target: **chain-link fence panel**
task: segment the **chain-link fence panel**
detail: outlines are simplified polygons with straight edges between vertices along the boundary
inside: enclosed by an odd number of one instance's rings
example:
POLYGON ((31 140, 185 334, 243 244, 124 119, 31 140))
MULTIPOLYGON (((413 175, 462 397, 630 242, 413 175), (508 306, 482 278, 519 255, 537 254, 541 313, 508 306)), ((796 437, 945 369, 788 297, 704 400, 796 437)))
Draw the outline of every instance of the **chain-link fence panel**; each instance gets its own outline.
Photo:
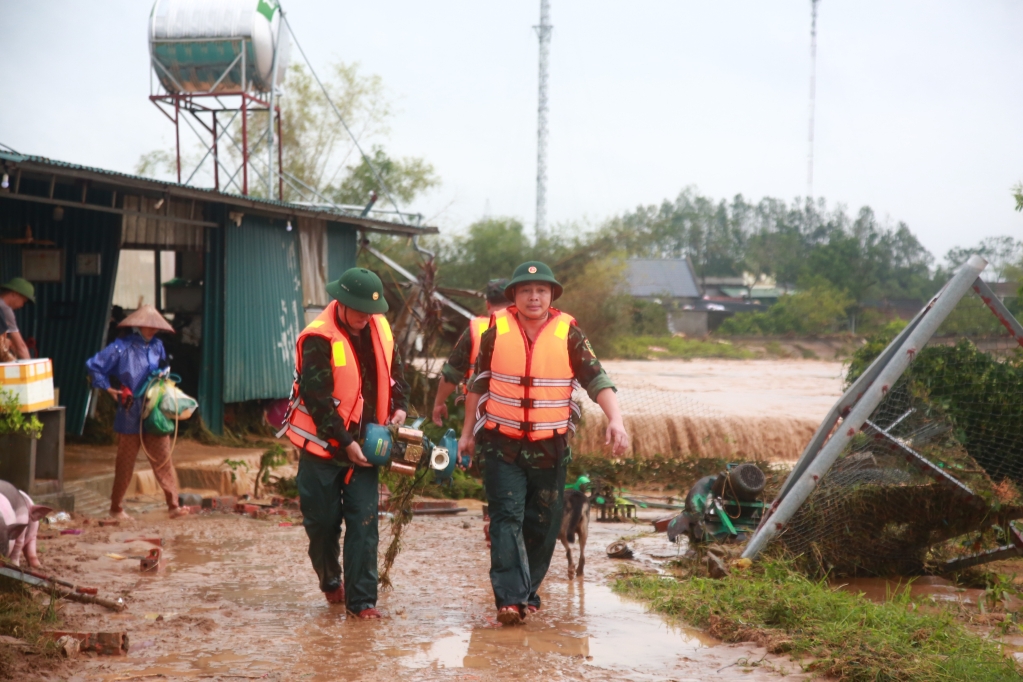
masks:
MULTIPOLYGON (((847 575, 912 574, 939 567, 950 560, 1009 540, 1009 521, 1023 516, 1023 352, 1010 328, 1002 323, 974 290, 961 299, 933 336, 920 348, 902 376, 888 389, 871 415, 777 538, 787 549, 809 561, 810 570, 847 575)), ((872 360, 868 351, 859 353, 850 368, 849 383, 872 360)))

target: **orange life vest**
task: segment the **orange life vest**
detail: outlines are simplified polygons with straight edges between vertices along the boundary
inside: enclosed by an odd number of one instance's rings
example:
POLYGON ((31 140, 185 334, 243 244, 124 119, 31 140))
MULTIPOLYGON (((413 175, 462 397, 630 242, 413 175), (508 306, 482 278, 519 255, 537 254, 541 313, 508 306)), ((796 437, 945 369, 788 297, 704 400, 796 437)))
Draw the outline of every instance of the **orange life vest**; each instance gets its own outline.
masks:
POLYGON ((466 382, 471 377, 480 348, 482 334, 489 328, 490 318, 478 316, 473 318, 469 323, 469 327, 471 346, 469 361, 469 366, 465 373, 466 382))
MULTIPOLYGON (((363 414, 362 378, 359 362, 346 331, 338 326, 336 319, 338 303, 334 301, 300 333, 296 346, 296 377, 292 392, 292 402, 286 428, 289 439, 298 447, 318 456, 327 458, 331 456, 327 449, 330 444, 317 436, 317 426, 298 395, 298 379, 302 371, 302 352, 304 341, 311 336, 323 338, 330 342, 334 385, 332 396, 338 413, 343 420, 346 428, 352 423, 360 422, 363 414)), ((376 384, 377 388, 376 417, 378 423, 385 424, 390 414, 391 390, 391 370, 394 344, 392 332, 385 316, 377 314, 372 316, 369 324, 376 363, 376 384)))
POLYGON ((576 322, 573 317, 552 308, 548 319, 537 334, 535 341, 531 346, 516 317, 516 310, 513 306, 495 313, 493 320, 496 332, 491 368, 477 377, 490 379, 490 391, 481 397, 477 413, 476 432, 481 428, 494 429, 513 438, 535 441, 552 438, 575 428, 571 418, 573 411, 578 412, 578 407, 571 401, 572 391, 580 386, 575 379, 568 353, 569 327, 576 322))

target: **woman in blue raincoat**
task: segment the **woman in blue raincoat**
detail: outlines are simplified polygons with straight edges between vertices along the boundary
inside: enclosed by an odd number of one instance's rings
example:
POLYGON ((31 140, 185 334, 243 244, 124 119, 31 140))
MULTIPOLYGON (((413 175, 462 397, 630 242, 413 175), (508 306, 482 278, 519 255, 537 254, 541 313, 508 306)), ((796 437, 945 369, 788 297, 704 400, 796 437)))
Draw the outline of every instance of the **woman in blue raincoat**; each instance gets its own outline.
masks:
POLYGON ((164 345, 155 335, 162 331, 173 333, 173 328, 153 305, 144 305, 125 318, 118 326, 134 329, 130 335, 116 339, 85 363, 94 387, 105 390, 118 402, 114 424, 118 445, 110 512, 112 518, 129 519, 121 505, 131 481, 139 448, 143 446, 158 484, 163 489, 171 516, 176 517, 188 512, 179 508, 177 479, 172 462, 170 436, 145 433, 142 427, 142 412, 145 400, 140 393, 151 373, 168 365, 164 345), (122 388, 111 387, 111 379, 116 379, 122 388))

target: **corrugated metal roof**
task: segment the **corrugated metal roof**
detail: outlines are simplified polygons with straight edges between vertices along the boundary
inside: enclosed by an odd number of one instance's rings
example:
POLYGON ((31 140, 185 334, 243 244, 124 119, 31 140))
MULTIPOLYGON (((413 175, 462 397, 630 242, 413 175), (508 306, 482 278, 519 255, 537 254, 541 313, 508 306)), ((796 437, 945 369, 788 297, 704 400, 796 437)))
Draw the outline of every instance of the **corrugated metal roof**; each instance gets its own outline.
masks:
POLYGON ((38 172, 53 173, 56 168, 74 176, 95 176, 98 181, 108 177, 110 183, 166 194, 212 202, 221 202, 232 206, 264 211, 282 217, 303 215, 341 222, 370 231, 407 234, 434 234, 439 232, 436 227, 428 226, 418 227, 361 217, 325 207, 302 205, 236 194, 160 180, 36 156, 0 151, 0 165, 11 165, 38 172))
MULTIPOLYGON (((53 359, 54 386, 60 389, 60 403, 66 407, 66 430, 72 433, 82 433, 90 390, 86 378, 85 361, 102 348, 107 331, 121 235, 121 215, 65 207, 62 221, 53 222, 53 206, 17 201, 4 201, 0 193, 0 239, 24 237, 26 225, 31 225, 34 238, 54 241, 64 252, 64 273, 62 282, 36 282, 36 303, 27 305, 17 313, 19 328, 24 338, 37 339, 39 356, 53 359), (100 253, 100 275, 76 275, 77 255, 83 253, 100 253)), ((22 245, 0 243, 0 282, 22 274, 22 245)))
POLYGON ((224 368, 224 402, 288 397, 292 385, 297 337, 304 325, 298 237, 297 230, 287 231, 283 222, 246 215, 240 228, 229 222, 225 231, 224 368))
POLYGON ((627 263, 627 277, 630 295, 640 297, 698 298, 702 295, 690 262, 685 259, 629 259, 627 263))

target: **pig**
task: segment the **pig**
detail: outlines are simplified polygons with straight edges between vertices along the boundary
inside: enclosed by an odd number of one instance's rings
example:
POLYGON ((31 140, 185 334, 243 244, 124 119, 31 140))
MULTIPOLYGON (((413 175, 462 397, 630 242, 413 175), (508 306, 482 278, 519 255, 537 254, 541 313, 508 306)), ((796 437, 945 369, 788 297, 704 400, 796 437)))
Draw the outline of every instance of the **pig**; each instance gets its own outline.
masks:
POLYGON ((37 568, 41 566, 36 549, 36 545, 39 521, 54 510, 48 507, 34 504, 30 497, 8 482, 0 480, 0 513, 3 517, 6 528, 7 543, 5 547, 0 544, 0 549, 7 549, 7 555, 15 566, 19 565, 22 553, 28 561, 30 567, 37 568))
POLYGON ((17 524, 15 513, 10 503, 5 496, 0 495, 0 556, 6 557, 10 557, 15 542, 15 538, 20 536, 26 527, 24 524, 17 524))

